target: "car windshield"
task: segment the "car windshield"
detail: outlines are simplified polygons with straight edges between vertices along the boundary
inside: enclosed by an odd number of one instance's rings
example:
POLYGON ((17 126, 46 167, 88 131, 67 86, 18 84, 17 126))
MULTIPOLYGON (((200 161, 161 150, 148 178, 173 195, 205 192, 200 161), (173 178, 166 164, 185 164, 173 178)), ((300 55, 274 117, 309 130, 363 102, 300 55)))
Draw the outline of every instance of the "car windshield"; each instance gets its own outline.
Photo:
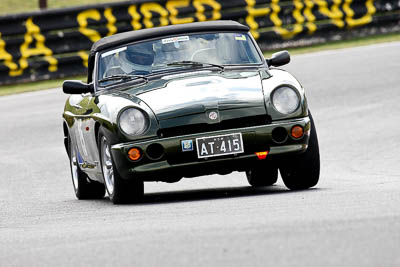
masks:
POLYGON ((223 71, 225 65, 261 64, 262 60, 249 35, 242 33, 231 33, 209 33, 184 35, 169 37, 128 45, 102 53, 99 57, 98 74, 98 82, 103 86, 107 85, 116 81, 127 80, 120 78, 128 75, 134 79, 138 77, 152 73, 176 70, 176 69, 210 66, 218 67, 223 71))

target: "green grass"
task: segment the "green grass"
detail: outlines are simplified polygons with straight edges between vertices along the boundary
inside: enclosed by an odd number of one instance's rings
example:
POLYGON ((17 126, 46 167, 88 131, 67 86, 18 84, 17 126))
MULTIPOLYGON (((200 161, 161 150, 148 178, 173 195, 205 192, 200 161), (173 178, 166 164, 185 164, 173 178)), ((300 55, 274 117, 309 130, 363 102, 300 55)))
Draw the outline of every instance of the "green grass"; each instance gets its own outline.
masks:
MULTIPOLYGON (((353 40, 337 41, 321 44, 313 45, 305 47, 288 48, 289 53, 292 55, 308 53, 316 52, 326 50, 330 50, 346 48, 353 47, 369 45, 389 42, 400 41, 400 33, 393 33, 391 34, 379 35, 357 38, 353 40)), ((273 53, 283 49, 279 49, 277 50, 265 51, 264 54, 265 56, 269 56, 273 53)))
POLYGON ((0 96, 20 93, 34 91, 60 87, 61 89, 63 81, 67 79, 75 80, 79 80, 86 81, 86 77, 82 76, 76 76, 74 77, 70 77, 62 79, 51 80, 34 82, 25 83, 12 85, 6 85, 0 86, 0 96))
MULTIPOLYGON (((39 11, 39 0, 1 0, 0 9, 0 16, 2 15, 26 12, 39 11)), ((48 9, 61 8, 74 6, 94 4, 100 3, 115 2, 119 2, 122 0, 47 0, 48 9)))
MULTIPOLYGON (((387 42, 400 41, 400 34, 399 33, 395 34, 392 34, 373 36, 351 40, 334 42, 306 47, 292 48, 287 49, 290 53, 292 55, 315 52, 325 50, 339 49, 344 48, 367 45, 387 42)), ((73 79, 85 81, 87 77, 81 76, 74 77, 68 77, 63 79, 43 81, 13 85, 8 85, 0 86, 0 96, 18 93, 61 87, 64 80, 69 79, 73 79)), ((276 51, 265 51, 264 54, 267 58, 276 51)))

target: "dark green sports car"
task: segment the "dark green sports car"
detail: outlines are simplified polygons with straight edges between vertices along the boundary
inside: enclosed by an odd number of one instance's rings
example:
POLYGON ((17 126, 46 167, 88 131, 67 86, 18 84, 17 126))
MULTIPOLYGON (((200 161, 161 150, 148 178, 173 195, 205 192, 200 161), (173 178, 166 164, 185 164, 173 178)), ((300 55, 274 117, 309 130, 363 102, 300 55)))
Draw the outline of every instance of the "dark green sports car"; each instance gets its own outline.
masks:
POLYGON ((316 130, 307 104, 304 89, 298 81, 286 71, 274 68, 289 63, 290 57, 287 51, 278 52, 269 59, 265 58, 250 33, 248 27, 233 21, 212 21, 162 27, 126 32, 101 39, 92 46, 89 58, 87 84, 80 81, 64 81, 63 91, 71 95, 66 102, 63 117, 64 142, 69 156, 74 190, 78 199, 103 198, 106 191, 113 203, 138 202, 144 195, 144 181, 178 182, 181 178, 213 174, 228 174, 234 171, 245 172, 250 185, 257 187, 273 185, 277 180, 279 168, 284 183, 289 189, 298 190, 315 186, 319 179, 319 150, 316 130))

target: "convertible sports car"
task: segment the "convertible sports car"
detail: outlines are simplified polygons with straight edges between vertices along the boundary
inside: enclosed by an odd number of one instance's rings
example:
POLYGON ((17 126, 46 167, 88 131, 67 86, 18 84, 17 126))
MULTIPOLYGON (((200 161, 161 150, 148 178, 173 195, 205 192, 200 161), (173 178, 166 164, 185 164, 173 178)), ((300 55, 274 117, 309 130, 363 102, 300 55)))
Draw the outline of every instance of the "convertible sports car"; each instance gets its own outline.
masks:
POLYGON ((66 102, 63 117, 64 143, 69 156, 73 185, 77 199, 103 198, 106 190, 113 203, 139 202, 144 193, 144 181, 178 182, 181 178, 213 174, 228 174, 234 171, 245 172, 250 185, 256 187, 273 185, 277 181, 279 168, 283 181, 288 188, 294 190, 306 189, 316 185, 319 179, 320 164, 317 135, 313 119, 307 105, 304 89, 300 83, 286 71, 274 68, 288 63, 291 59, 287 51, 277 52, 266 60, 249 31, 248 27, 233 21, 212 21, 145 29, 113 35, 100 40, 93 45, 89 58, 87 84, 80 81, 64 81, 63 91, 71 95, 66 102))

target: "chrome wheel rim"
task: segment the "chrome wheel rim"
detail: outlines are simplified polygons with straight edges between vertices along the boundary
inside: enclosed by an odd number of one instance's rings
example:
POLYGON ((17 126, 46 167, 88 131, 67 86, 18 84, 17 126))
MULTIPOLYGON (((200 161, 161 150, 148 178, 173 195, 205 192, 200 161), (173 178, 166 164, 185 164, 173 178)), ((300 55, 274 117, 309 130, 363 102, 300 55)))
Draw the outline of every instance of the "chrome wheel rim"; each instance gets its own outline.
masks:
POLYGON ((76 152, 74 148, 71 148, 70 162, 71 168, 72 177, 73 185, 76 192, 78 189, 78 165, 77 161, 76 152))
POLYGON ((112 196, 114 189, 114 175, 111 156, 110 149, 110 147, 106 141, 106 137, 102 137, 101 143, 102 163, 102 167, 103 175, 107 190, 110 196, 111 194, 112 196))

